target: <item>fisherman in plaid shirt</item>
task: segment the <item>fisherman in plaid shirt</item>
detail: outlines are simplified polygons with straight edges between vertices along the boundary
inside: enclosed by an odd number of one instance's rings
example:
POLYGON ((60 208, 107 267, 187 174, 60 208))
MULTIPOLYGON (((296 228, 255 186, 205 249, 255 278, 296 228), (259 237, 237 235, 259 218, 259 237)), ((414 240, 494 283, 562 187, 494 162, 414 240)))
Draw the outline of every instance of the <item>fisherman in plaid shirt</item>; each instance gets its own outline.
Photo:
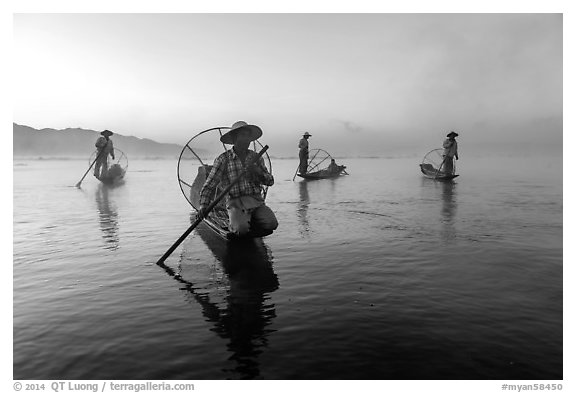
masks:
MULTIPOLYGON (((278 222, 273 212, 264 202, 262 185, 269 186, 274 185, 274 178, 265 167, 263 159, 259 158, 257 162, 248 167, 248 172, 231 189, 228 195, 226 205, 229 217, 229 238, 244 236, 260 237, 270 235, 278 226, 278 222)), ((206 207, 210 204, 210 197, 219 184, 224 188, 238 177, 247 164, 254 162, 257 153, 248 149, 251 142, 259 138, 262 134, 262 130, 257 126, 238 121, 232 127, 220 140, 226 144, 234 144, 233 148, 222 154, 215 159, 214 164, 200 192, 200 205, 199 216, 206 217, 206 207)))

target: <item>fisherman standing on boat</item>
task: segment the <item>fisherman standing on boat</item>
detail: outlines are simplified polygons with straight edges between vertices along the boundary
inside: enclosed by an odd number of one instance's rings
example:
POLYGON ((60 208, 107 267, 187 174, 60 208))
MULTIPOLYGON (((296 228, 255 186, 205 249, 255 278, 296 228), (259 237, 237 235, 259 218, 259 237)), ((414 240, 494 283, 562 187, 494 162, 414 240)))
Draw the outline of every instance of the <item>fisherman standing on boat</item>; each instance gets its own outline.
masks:
POLYGON ((454 138, 458 136, 458 133, 452 131, 447 135, 447 139, 443 143, 444 152, 443 157, 444 155, 444 172, 451 175, 454 174, 454 158, 458 161, 458 149, 457 142, 454 138))
POLYGON ((210 198, 218 185, 226 187, 239 176, 245 168, 248 172, 231 189, 228 195, 226 205, 229 216, 229 238, 234 238, 246 235, 253 237, 262 237, 271 234, 278 226, 278 222, 272 210, 264 202, 262 185, 269 186, 274 185, 274 178, 268 171, 261 156, 256 163, 257 153, 249 149, 250 143, 262 136, 262 131, 258 126, 250 125, 243 121, 238 121, 232 125, 231 129, 220 138, 221 143, 234 144, 233 148, 223 153, 215 159, 214 164, 200 192, 200 208, 198 215, 202 218, 206 217, 206 210, 210 202, 210 198))
POLYGON ((299 142, 299 157, 300 161, 299 168, 299 174, 306 174, 308 165, 308 159, 309 145, 308 138, 313 136, 307 132, 305 132, 299 142))
POLYGON ((108 170, 108 155, 110 155, 114 161, 115 157, 113 143, 110 137, 114 133, 108 130, 105 130, 100 133, 102 136, 98 138, 95 144, 97 151, 96 162, 94 172, 94 176, 99 179, 105 176, 108 170))

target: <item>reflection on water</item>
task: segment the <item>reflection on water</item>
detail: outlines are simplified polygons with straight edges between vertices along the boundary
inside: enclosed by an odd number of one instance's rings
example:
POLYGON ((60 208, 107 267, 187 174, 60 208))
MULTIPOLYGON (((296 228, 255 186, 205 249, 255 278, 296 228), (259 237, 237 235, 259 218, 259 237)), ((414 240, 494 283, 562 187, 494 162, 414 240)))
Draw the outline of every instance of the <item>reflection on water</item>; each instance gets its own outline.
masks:
POLYGON ((102 235, 105 242, 105 248, 109 250, 117 250, 119 245, 118 226, 118 214, 114 205, 110 203, 109 196, 109 187, 103 184, 99 184, 95 195, 99 216, 100 227, 102 231, 102 235))
POLYGON ((457 192, 457 183, 453 181, 439 181, 423 177, 421 183, 425 199, 431 203, 431 212, 435 212, 439 210, 439 216, 433 215, 438 218, 440 228, 439 232, 441 237, 444 241, 450 241, 455 239, 456 235, 456 230, 457 192))
POLYGON ((226 242, 202 224, 195 230, 221 264, 224 274, 212 274, 208 284, 202 283, 196 272, 190 272, 190 258, 182 254, 179 267, 175 270, 167 266, 162 266, 169 275, 185 285, 185 290, 190 294, 190 298, 201 306, 204 318, 215 325, 211 330, 227 342, 226 347, 231 354, 228 360, 232 363, 232 367, 222 370, 233 379, 256 379, 260 374, 259 356, 268 345, 268 337, 274 330, 267 327, 276 316, 275 305, 268 302, 269 294, 279 287, 278 279, 273 269, 271 253, 261 239, 248 242, 226 242))
POLYGON ((443 229, 442 233, 444 240, 448 240, 453 239, 456 235, 454 224, 454 219, 456 215, 456 209, 457 205, 456 200, 456 184, 452 181, 445 182, 440 182, 442 187, 442 207, 443 229))
POLYGON ((297 209, 297 213, 300 225, 300 233, 303 238, 309 236, 309 224, 307 215, 310 202, 308 191, 308 182, 302 180, 299 184, 299 203, 297 209))

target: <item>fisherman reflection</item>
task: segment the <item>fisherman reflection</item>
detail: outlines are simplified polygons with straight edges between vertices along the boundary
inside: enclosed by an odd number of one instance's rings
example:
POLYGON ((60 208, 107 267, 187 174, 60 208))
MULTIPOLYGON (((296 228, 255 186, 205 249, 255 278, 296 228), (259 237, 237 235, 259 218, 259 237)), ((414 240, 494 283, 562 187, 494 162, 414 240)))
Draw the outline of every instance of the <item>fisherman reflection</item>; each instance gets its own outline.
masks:
POLYGON ((452 181, 447 181, 445 182, 441 182, 442 192, 442 209, 443 233, 443 238, 447 240, 451 240, 456 236, 456 232, 454 226, 454 219, 456 212, 457 203, 456 202, 456 184, 452 181))
POLYGON ((102 235, 105 242, 105 248, 109 250, 117 250, 119 245, 118 228, 118 215, 116 210, 111 204, 109 200, 109 188, 105 185, 99 183, 95 196, 96 201, 99 214, 99 219, 100 227, 102 231, 102 235))
POLYGON ((274 305, 269 303, 269 294, 279 287, 278 279, 272 268, 270 253, 260 238, 250 242, 224 242, 208 229, 201 225, 195 230, 222 265, 224 272, 224 277, 212 279, 220 286, 224 283, 226 291, 223 299, 219 303, 217 294, 206 293, 205 289, 192 282, 194 275, 185 273, 186 255, 181 256, 182 263, 177 275, 169 266, 161 266, 178 281, 186 284, 186 289, 197 303, 201 305, 204 317, 215 325, 212 331, 216 332, 222 339, 228 340, 227 347, 231 355, 228 359, 234 362, 234 366, 223 370, 229 374, 231 379, 252 379, 260 376, 260 365, 258 357, 268 345, 268 337, 274 330, 267 327, 276 316, 274 305))
POLYGON ((297 184, 299 184, 299 202, 298 206, 297 213, 301 226, 300 232, 302 236, 308 236, 310 228, 307 215, 308 209, 310 203, 308 189, 308 182, 302 181, 297 184))

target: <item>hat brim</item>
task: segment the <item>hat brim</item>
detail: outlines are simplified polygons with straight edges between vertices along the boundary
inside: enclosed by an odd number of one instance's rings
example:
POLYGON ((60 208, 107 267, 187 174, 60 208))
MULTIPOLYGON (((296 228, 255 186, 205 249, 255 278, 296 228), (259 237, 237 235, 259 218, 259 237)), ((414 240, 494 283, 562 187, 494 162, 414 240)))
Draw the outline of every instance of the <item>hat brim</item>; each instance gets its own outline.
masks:
POLYGON ((447 137, 453 136, 452 135, 456 137, 460 135, 459 134, 454 132, 450 132, 452 133, 447 134, 447 137))
POLYGON ((112 132, 108 130, 105 130, 100 133, 100 134, 104 136, 109 136, 113 135, 113 132, 112 132))
POLYGON ((225 144, 234 144, 235 135, 241 130, 249 130, 251 134, 250 135, 250 141, 256 140, 262 136, 262 131, 259 126, 253 125, 248 125, 240 127, 231 130, 221 136, 220 141, 225 144))

